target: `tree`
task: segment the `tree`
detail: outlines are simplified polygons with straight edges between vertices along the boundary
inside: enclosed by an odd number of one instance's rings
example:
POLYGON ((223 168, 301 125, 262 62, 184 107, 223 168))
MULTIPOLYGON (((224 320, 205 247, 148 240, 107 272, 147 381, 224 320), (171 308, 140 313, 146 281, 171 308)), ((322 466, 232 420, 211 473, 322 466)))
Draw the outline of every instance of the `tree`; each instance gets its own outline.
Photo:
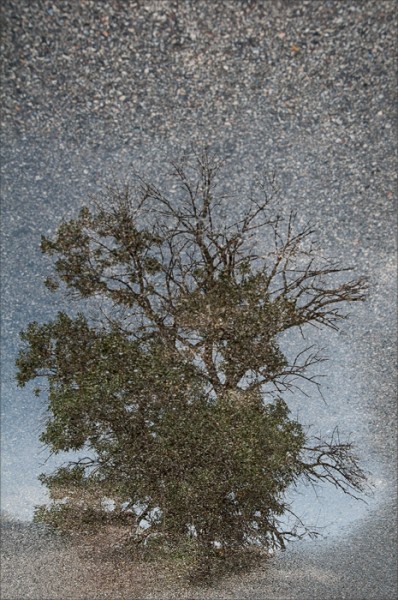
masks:
POLYGON ((207 152, 173 163, 169 193, 136 174, 133 184, 108 186, 100 199, 81 209, 77 218, 61 224, 53 240, 42 236, 41 250, 54 258, 54 276, 46 281, 49 290, 63 289, 75 300, 83 300, 83 310, 72 316, 62 312, 51 323, 31 323, 21 335, 24 344, 17 359, 19 385, 38 379, 47 381, 48 419, 40 440, 54 452, 87 449, 87 456, 42 477, 54 501, 67 496, 67 502, 37 509, 38 517, 64 528, 114 520, 148 525, 136 528, 136 543, 156 539, 159 544, 181 545, 188 541, 206 555, 258 545, 266 549, 285 546, 285 541, 301 535, 299 527, 285 531, 279 520, 287 512, 286 489, 303 479, 315 483, 325 480, 352 495, 363 489, 365 478, 349 441, 313 439, 291 415, 282 393, 299 389, 299 379, 318 384, 310 369, 325 359, 310 346, 290 361, 280 350, 279 335, 290 329, 305 333, 309 326, 338 328, 347 304, 365 300, 366 280, 349 276, 350 269, 321 257, 310 226, 298 230, 294 213, 286 217, 272 213, 272 202, 278 191, 269 178, 244 200, 245 209, 234 220, 228 212, 230 198, 220 192, 221 161, 207 152), (103 497, 113 498, 115 511, 105 512, 103 497), (259 237, 269 249, 259 249, 259 237))

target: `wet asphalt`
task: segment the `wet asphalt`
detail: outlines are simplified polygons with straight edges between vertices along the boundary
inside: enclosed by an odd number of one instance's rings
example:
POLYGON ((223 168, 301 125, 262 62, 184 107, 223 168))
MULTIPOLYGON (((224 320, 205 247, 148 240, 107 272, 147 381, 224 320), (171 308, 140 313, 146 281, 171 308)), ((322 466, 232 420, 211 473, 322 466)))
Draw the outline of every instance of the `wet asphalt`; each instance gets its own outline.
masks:
MULTIPOLYGON (((263 172, 275 171, 281 191, 278 210, 296 209, 302 220, 313 222, 321 248, 370 278, 368 303, 355 308, 340 332, 313 333, 311 340, 325 347, 331 359, 324 371, 324 401, 318 396, 287 398, 292 409, 305 422, 325 432, 337 425, 354 439, 374 492, 367 504, 352 502, 330 490, 321 491, 319 499, 306 489, 295 501, 298 508, 324 532, 317 542, 299 542, 269 561, 264 569, 226 579, 213 589, 187 589, 176 584, 156 591, 152 580, 130 590, 106 583, 107 597, 306 599, 389 600, 396 597, 396 345, 397 41, 396 3, 392 1, 199 1, 19 1, 2 1, 2 131, 1 135, 2 177, 2 509, 19 519, 30 520, 34 505, 45 497, 35 477, 53 464, 36 442, 45 416, 44 405, 32 395, 32 389, 18 390, 14 382, 14 364, 19 332, 30 320, 49 320, 63 305, 62 298, 49 297, 41 282, 50 268, 38 251, 40 235, 54 232, 61 219, 72 218, 85 199, 113 175, 126 175, 131 165, 155 177, 164 165, 190 147, 208 144, 225 159, 225 177, 232 189, 247 188, 263 172)), ((3 600, 102 597, 89 582, 96 578, 95 563, 85 570, 74 549, 29 525, 3 528, 3 600)), ((235 196, 231 212, 244 206, 244 196, 235 196)), ((299 342, 288 338, 288 346, 299 342)))

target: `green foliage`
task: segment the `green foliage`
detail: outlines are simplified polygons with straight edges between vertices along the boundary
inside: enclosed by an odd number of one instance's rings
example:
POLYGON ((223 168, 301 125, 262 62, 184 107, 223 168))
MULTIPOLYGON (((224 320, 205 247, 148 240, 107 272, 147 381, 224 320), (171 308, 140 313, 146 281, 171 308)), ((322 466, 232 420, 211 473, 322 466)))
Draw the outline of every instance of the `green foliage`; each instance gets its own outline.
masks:
POLYGON ((154 505, 161 506, 163 514, 159 525, 160 531, 164 526, 169 534, 182 537, 190 527, 195 529, 199 542, 209 547, 215 539, 225 548, 243 547, 255 539, 266 545, 277 539, 274 517, 284 512, 283 493, 300 472, 299 454, 304 440, 301 426, 289 420, 286 405, 280 400, 264 407, 258 394, 231 392, 217 402, 196 401, 194 410, 188 405, 167 408, 156 428, 151 466, 147 473, 146 490, 154 505))
POLYGON ((220 164, 206 153, 189 162, 174 164, 173 179, 179 183, 180 193, 173 198, 138 176, 135 187, 109 188, 104 201, 82 208, 77 219, 61 224, 54 239, 42 238, 41 250, 54 258, 54 276, 46 280, 49 290, 62 289, 78 298, 102 300, 104 309, 95 320, 83 312, 72 318, 62 311, 51 323, 31 323, 21 335, 23 345, 17 359, 18 383, 22 386, 35 379, 47 382, 48 420, 40 440, 54 452, 85 449, 90 456, 42 478, 54 503, 48 508, 39 506, 35 518, 65 529, 114 521, 148 525, 147 529, 137 527, 136 544, 172 545, 175 549, 193 547, 211 557, 219 548, 233 552, 259 544, 262 548, 283 547, 286 541, 299 535, 299 530, 283 531, 279 520, 288 509, 284 495, 288 487, 304 478, 313 482, 327 480, 350 494, 361 488, 364 478, 350 446, 337 440, 309 440, 301 425, 290 417, 281 392, 294 389, 299 378, 312 379, 307 370, 323 358, 308 349, 289 362, 279 347, 279 335, 289 329, 304 331, 308 324, 337 328, 346 303, 363 300, 366 284, 363 279, 347 279, 345 270, 331 261, 319 259, 310 228, 296 231, 293 214, 286 220, 271 215, 270 202, 275 191, 271 182, 247 202, 246 212, 233 224, 222 218, 224 197, 216 191, 220 164), (269 248, 259 255, 251 239, 261 233, 269 248), (113 514, 105 511, 101 502, 107 496, 117 502, 113 514))

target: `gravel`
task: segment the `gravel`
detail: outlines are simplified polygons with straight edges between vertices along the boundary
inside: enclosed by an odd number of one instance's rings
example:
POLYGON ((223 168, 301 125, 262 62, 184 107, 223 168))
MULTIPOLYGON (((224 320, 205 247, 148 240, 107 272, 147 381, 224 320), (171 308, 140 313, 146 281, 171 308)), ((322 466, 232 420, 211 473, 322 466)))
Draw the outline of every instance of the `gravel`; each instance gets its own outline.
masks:
MULTIPOLYGON (((322 333, 322 342, 333 355, 324 393, 328 405, 317 399, 290 401, 304 419, 324 429, 338 422, 352 432, 365 466, 370 470, 375 493, 367 509, 347 504, 332 494, 321 499, 326 507, 320 523, 326 527, 325 539, 315 543, 301 543, 269 562, 265 570, 231 578, 210 591, 177 587, 155 591, 153 574, 134 581, 133 592, 124 586, 114 562, 85 557, 76 548, 45 537, 31 526, 6 527, 3 600, 102 597, 98 582, 101 566, 106 574, 104 588, 109 597, 262 598, 332 598, 389 600, 396 597, 395 465, 396 457, 395 357, 396 353, 396 261, 397 119, 396 104, 397 14, 395 0, 254 1, 202 0, 11 1, 3 0, 1 8, 2 102, 2 247, 3 297, 2 506, 19 518, 30 518, 33 505, 43 498, 35 476, 54 462, 46 463, 36 440, 45 415, 43 405, 27 390, 17 390, 12 376, 19 331, 32 319, 47 320, 62 306, 62 299, 48 296, 41 283, 48 268, 38 250, 39 235, 53 232, 61 218, 73 218, 79 205, 113 173, 125 174, 131 165, 155 175, 166 160, 178 157, 183 150, 207 143, 224 157, 228 184, 246 186, 264 171, 275 171, 281 188, 280 207, 296 208, 303 219, 313 221, 322 248, 371 278, 369 303, 354 310, 354 318, 337 334, 322 333)), ((321 508, 304 494, 303 508, 310 516, 321 508)), ((242 195, 230 209, 237 210, 244 200, 242 195)))

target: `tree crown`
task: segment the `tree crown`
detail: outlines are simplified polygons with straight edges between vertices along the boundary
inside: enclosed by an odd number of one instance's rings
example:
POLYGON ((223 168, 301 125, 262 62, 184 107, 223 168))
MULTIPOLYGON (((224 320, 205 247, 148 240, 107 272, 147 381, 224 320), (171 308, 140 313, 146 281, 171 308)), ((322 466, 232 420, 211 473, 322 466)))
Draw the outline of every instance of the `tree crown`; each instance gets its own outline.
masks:
MULTIPOLYGON (((31 323, 21 336, 25 344, 17 360, 19 385, 39 377, 48 379, 49 418, 41 439, 54 451, 88 449, 91 456, 43 478, 55 498, 74 487, 86 503, 107 493, 119 499, 120 507, 145 507, 136 514, 138 524, 145 516, 153 530, 176 539, 191 532, 206 549, 216 542, 227 547, 241 547, 259 540, 264 546, 283 545, 285 540, 298 534, 296 530, 287 532, 280 529, 278 518, 289 508, 283 496, 288 486, 302 478, 313 482, 326 480, 352 494, 361 488, 365 479, 349 443, 308 439, 301 425, 289 417, 289 410, 281 395, 286 390, 294 390, 300 379, 314 381, 308 369, 324 359, 309 346, 291 361, 280 351, 279 334, 308 326, 339 328, 347 304, 365 299, 366 280, 349 276, 350 269, 321 256, 309 226, 297 230, 294 213, 285 218, 272 214, 272 203, 277 193, 273 180, 268 180, 241 203, 244 207, 234 221, 229 197, 222 194, 218 184, 221 163, 207 152, 171 165, 176 192, 171 195, 137 175, 135 185, 109 186, 103 199, 81 209, 77 218, 62 224, 53 239, 42 237, 41 251, 54 257, 54 276, 46 281, 52 291, 62 284, 75 299, 101 299, 100 319, 88 316, 84 311, 73 317, 61 312, 50 324, 31 323), (265 395, 263 387, 272 385, 274 394, 265 395)), ((59 507, 52 508, 52 516, 59 515, 59 507)))

